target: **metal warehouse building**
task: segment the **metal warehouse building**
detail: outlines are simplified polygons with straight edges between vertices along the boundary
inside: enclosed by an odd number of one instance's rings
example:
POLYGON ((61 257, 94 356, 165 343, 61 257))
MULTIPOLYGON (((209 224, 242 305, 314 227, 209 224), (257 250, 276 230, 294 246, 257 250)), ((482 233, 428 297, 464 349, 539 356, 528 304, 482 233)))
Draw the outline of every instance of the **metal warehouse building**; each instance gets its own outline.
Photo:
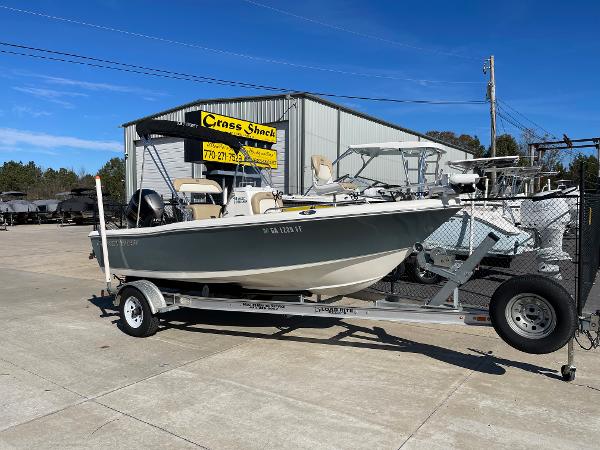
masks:
MULTIPOLYGON (((352 144, 397 141, 432 141, 444 144, 446 153, 441 161, 472 158, 467 150, 444 143, 421 134, 307 93, 292 93, 276 95, 200 100, 124 124, 124 136, 126 167, 126 186, 128 199, 135 191, 140 181, 143 145, 135 130, 136 123, 147 118, 185 121, 185 114, 194 111, 205 111, 270 126, 276 128, 277 142, 271 146, 277 153, 277 168, 272 171, 273 186, 288 194, 304 193, 312 184, 310 157, 314 154, 324 155, 333 161, 352 144)), ((171 178, 186 177, 203 177, 204 164, 184 162, 184 140, 171 138, 157 138, 154 142, 171 178)), ((402 180, 402 167, 399 160, 379 158, 364 175, 384 181, 397 184, 402 180)), ((143 185, 152 188, 163 194, 168 194, 167 187, 151 163, 147 158, 143 185)), ((350 172, 358 161, 345 161, 346 166, 338 167, 339 175, 350 172)))

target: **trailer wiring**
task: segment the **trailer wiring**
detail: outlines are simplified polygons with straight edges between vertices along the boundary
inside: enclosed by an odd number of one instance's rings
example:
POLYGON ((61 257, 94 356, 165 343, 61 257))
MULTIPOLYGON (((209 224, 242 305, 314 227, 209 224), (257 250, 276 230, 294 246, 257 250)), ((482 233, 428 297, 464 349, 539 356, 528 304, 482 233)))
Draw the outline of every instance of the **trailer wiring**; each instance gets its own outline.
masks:
POLYGON ((582 350, 588 351, 594 349, 600 348, 600 332, 598 331, 592 332, 588 330, 580 330, 574 335, 575 340, 582 350), (589 346, 585 346, 580 340, 580 335, 585 336, 589 341, 589 346))

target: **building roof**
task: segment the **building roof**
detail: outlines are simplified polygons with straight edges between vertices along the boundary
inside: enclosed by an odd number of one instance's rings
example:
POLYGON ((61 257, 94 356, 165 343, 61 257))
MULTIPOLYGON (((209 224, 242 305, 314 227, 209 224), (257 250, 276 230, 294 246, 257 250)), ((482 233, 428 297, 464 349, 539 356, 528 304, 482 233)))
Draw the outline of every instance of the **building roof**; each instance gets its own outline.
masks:
POLYGON ((143 120, 150 119, 177 111, 182 109, 214 103, 227 103, 237 101, 256 101, 266 99, 272 99, 289 97, 292 98, 306 98, 365 119, 392 128, 453 148, 472 154, 472 151, 463 147, 452 144, 410 129, 405 128, 398 125, 330 101, 316 95, 305 92, 290 92, 284 93, 254 96, 231 97, 207 99, 200 99, 184 104, 147 116, 123 124, 122 127, 133 125, 143 120))

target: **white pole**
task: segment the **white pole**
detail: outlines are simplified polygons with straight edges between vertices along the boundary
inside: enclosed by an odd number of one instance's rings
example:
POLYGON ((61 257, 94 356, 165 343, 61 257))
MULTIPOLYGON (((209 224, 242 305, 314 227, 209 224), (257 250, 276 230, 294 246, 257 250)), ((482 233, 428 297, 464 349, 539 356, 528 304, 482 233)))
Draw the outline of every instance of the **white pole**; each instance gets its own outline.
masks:
POLYGON ((96 187, 98 206, 99 218, 100 230, 100 234, 102 249, 104 267, 105 279, 107 285, 107 289, 109 293, 112 291, 111 281, 111 277, 108 254, 105 223, 103 203, 101 183, 101 179, 97 175, 95 179, 96 183, 96 187))
POLYGON ((474 241, 474 225, 473 227, 474 221, 474 197, 472 193, 470 195, 470 204, 471 202, 470 209, 470 213, 469 234, 469 256, 473 253, 474 241))
POLYGON ((484 202, 484 209, 487 205, 487 198, 489 194, 489 178, 487 177, 485 177, 485 183, 484 202))
POLYGON ((549 178, 547 180, 547 186, 549 192, 551 189, 551 182, 549 178))

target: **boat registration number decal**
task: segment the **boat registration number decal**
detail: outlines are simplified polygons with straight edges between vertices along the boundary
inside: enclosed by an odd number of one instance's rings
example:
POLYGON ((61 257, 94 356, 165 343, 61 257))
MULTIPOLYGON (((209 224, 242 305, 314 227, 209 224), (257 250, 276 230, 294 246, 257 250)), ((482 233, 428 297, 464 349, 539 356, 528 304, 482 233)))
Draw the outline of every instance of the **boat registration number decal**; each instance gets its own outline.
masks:
POLYGON ((110 247, 128 247, 137 246, 138 244, 138 240, 136 239, 117 239, 115 240, 110 240, 106 243, 110 247))
POLYGON ((285 226, 263 227, 263 234, 283 234, 300 233, 304 232, 301 225, 294 225, 292 226, 285 226))

